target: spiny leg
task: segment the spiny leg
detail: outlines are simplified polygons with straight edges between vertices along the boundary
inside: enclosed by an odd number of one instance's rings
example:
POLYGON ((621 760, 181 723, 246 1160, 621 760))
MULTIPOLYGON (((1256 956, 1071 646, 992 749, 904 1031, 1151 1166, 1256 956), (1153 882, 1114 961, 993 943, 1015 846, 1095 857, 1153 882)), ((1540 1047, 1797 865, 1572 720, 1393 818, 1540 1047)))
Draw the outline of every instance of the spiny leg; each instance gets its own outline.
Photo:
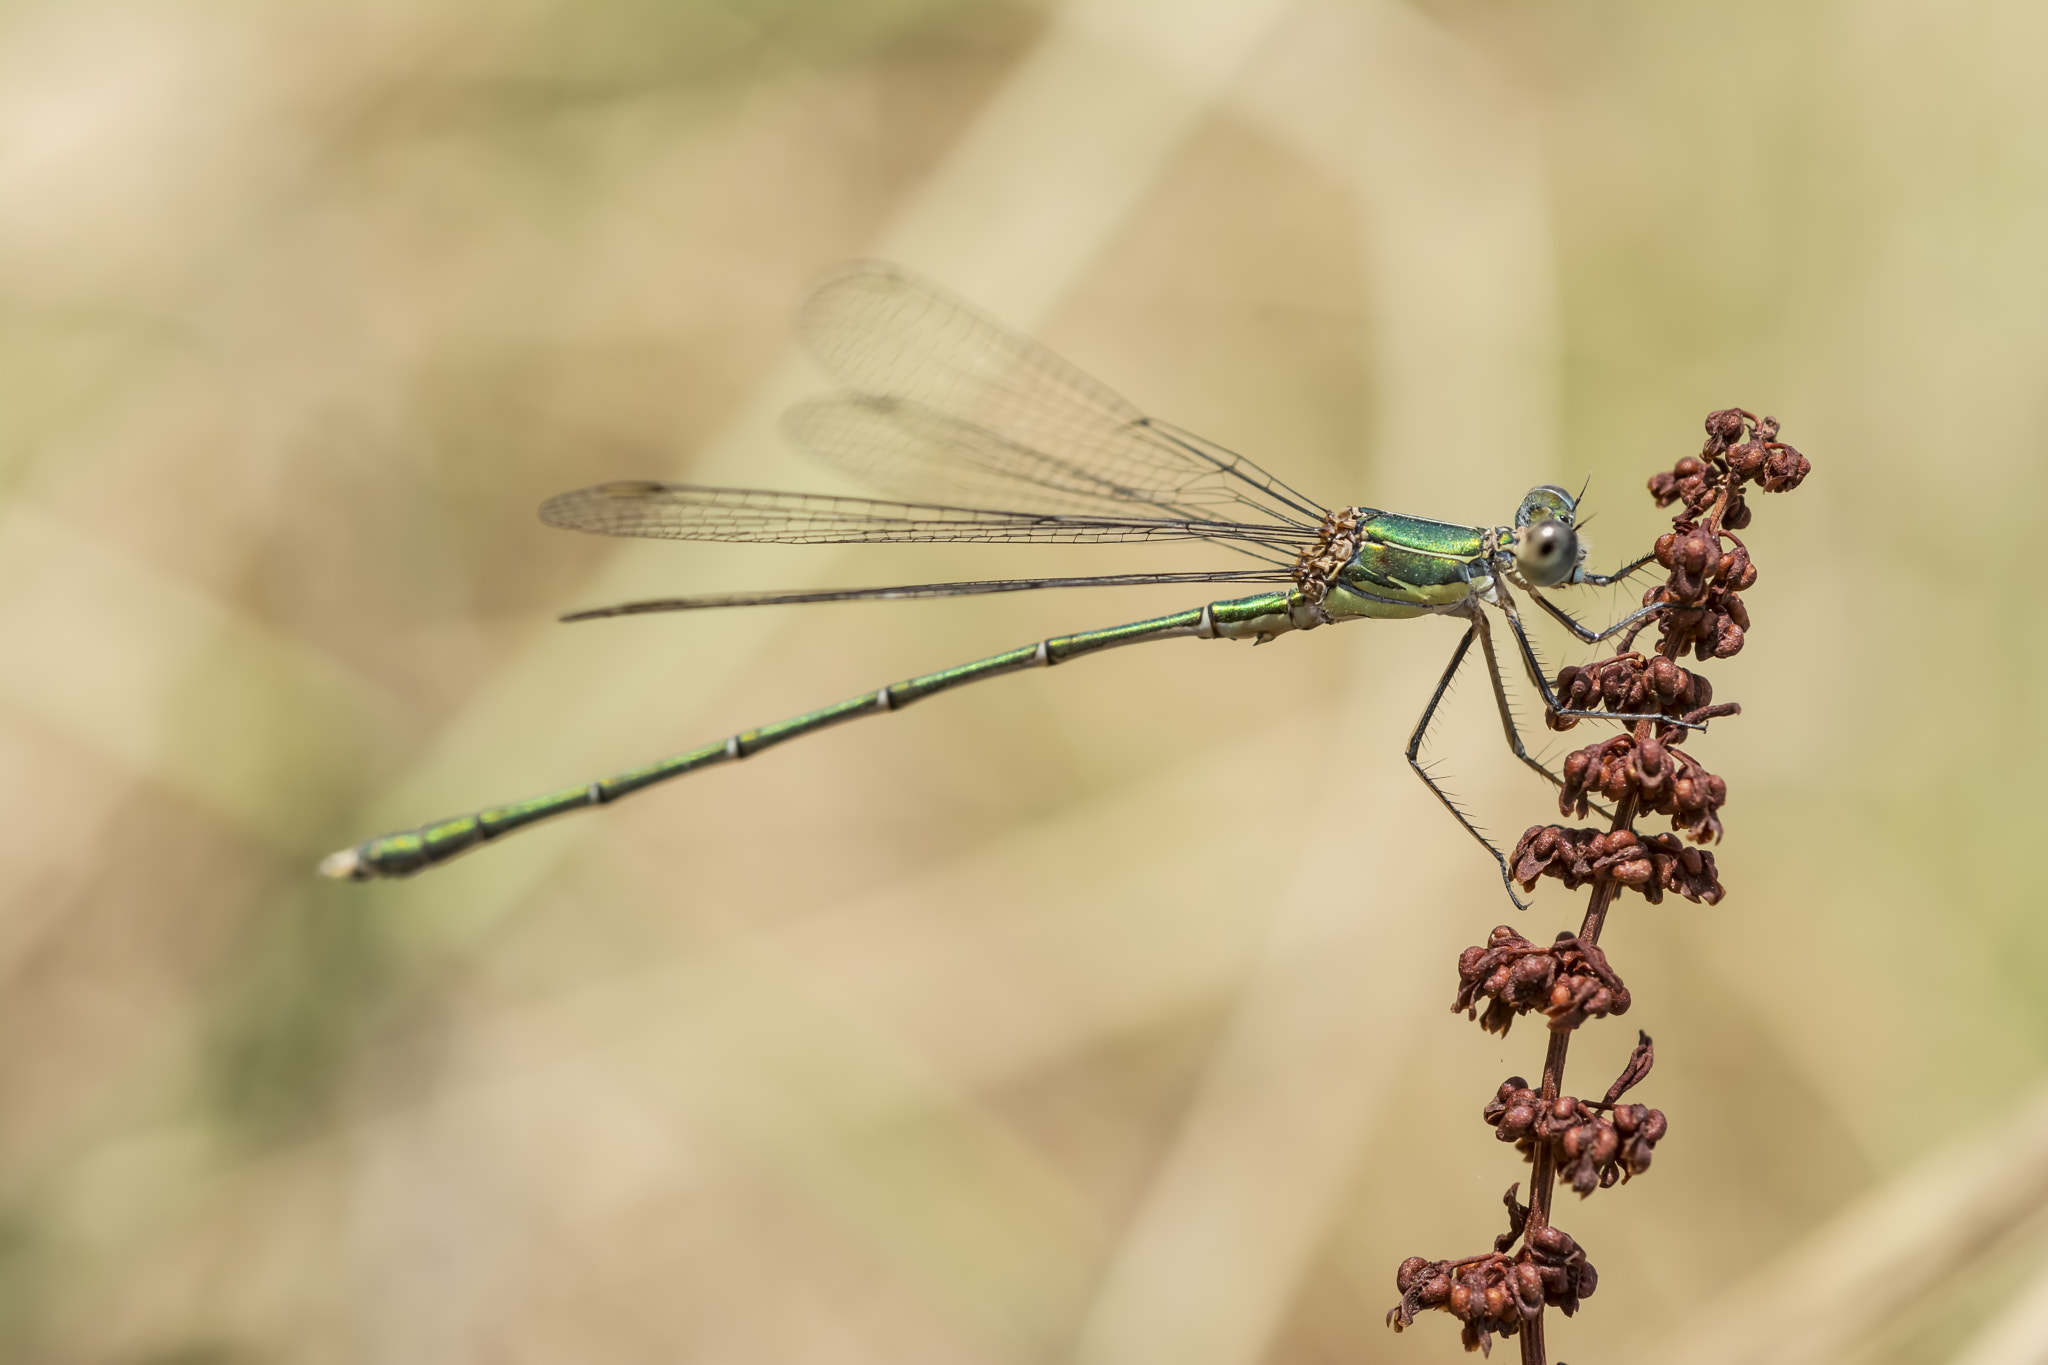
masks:
POLYGON ((1640 569, 1655 559, 1655 554, 1647 554, 1608 575, 1592 574, 1585 574, 1578 580, 1582 583, 1595 586, 1607 586, 1624 581, 1640 569))
MULTIPOLYGON (((1480 831, 1420 762, 1418 756, 1437 709, 1464 661, 1475 636, 1486 639, 1484 621, 1475 615, 1472 623, 1456 648, 1429 701, 1411 737, 1406 753, 1407 761, 1430 790, 1459 823, 1497 861, 1509 898, 1518 910, 1529 906, 1517 895, 1507 860, 1500 850, 1480 831)), ((1484 650, 1490 656, 1491 648, 1489 643, 1484 650)))
POLYGON ((1637 609, 1601 631, 1595 632, 1587 628, 1574 617, 1548 600, 1534 589, 1528 589, 1531 597, 1541 609, 1565 626, 1577 638, 1587 644, 1600 643, 1632 627, 1656 614, 1664 604, 1659 603, 1637 609))
MULTIPOLYGON (((1563 779, 1526 751, 1515 720, 1485 618, 1481 615, 1474 618, 1497 707, 1508 743, 1515 756, 1559 789, 1563 787, 1563 779)), ((1598 801, 1590 801, 1590 805, 1604 817, 1612 819, 1613 813, 1598 801)))
POLYGON ((1483 615, 1476 615, 1473 628, 1478 637, 1507 743, 1517 758, 1559 788, 1563 786, 1562 778, 1537 759, 1528 753, 1519 734, 1491 638, 1490 629, 1483 615))

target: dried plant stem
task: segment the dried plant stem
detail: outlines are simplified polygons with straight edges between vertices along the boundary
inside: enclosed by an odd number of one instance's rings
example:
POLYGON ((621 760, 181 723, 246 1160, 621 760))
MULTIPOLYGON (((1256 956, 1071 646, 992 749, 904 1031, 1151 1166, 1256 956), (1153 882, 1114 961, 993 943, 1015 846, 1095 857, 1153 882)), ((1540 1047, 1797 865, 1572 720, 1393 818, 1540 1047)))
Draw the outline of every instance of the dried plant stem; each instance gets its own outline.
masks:
POLYGON ((1536 1314, 1527 1327, 1522 1329, 1522 1365, 1545 1365, 1550 1357, 1542 1339, 1542 1314, 1536 1314))
MULTIPOLYGON (((1521 1365, 1547 1365, 1547 1353, 1544 1315, 1540 1314, 1524 1326, 1519 1338, 1521 1365)), ((1539 1176, 1544 1182, 1543 1187, 1547 1202, 1550 1172, 1547 1161, 1540 1164, 1539 1176)), ((1531 1219, 1537 1216, 1532 1205, 1531 1219)))
POLYGON ((1733 702, 1715 703, 1711 683, 1678 660, 1728 658, 1742 649, 1751 618, 1741 596, 1758 577, 1739 532, 1752 518, 1744 490, 1775 494, 1796 488, 1811 469, 1804 455, 1779 440, 1776 420, 1729 408, 1708 415, 1703 451, 1650 478, 1649 489, 1659 507, 1684 504, 1650 554, 1669 576, 1643 596, 1660 633, 1652 654, 1636 653, 1633 630, 1612 657, 1560 670, 1546 724, 1565 731, 1598 706, 1634 727, 1565 756, 1559 776, 1559 814, 1583 819, 1612 800, 1614 815, 1608 831, 1548 824, 1529 827, 1506 862, 1511 878, 1529 891, 1546 875, 1592 891, 1580 929, 1541 945, 1503 924, 1459 955, 1455 1010, 1502 1036, 1522 1014, 1539 1014, 1549 1027, 1540 1087, 1517 1075, 1505 1079, 1480 1113, 1500 1141, 1513 1143, 1532 1166, 1527 1206, 1518 1201, 1519 1182, 1503 1195, 1509 1223, 1488 1254, 1454 1261, 1411 1256, 1395 1272, 1401 1299, 1386 1317, 1395 1332, 1405 1330, 1422 1310, 1444 1310, 1459 1322, 1466 1351, 1487 1351, 1496 1336, 1519 1337, 1521 1365, 1548 1365, 1545 1318, 1550 1307, 1571 1317, 1600 1283, 1585 1248, 1551 1221, 1556 1185, 1566 1183, 1582 1198, 1645 1173, 1670 1124, 1662 1111, 1623 1099, 1655 1065, 1655 1045, 1645 1032, 1602 1099, 1580 1099, 1563 1092, 1571 1034, 1587 1021, 1626 1014, 1632 997, 1599 942, 1608 913, 1625 886, 1656 906, 1669 895, 1704 906, 1718 905, 1725 894, 1709 845, 1720 838, 1728 784, 1680 746, 1691 732, 1742 709, 1733 702), (1670 817, 1672 832, 1640 835, 1632 827, 1639 814, 1670 817))
MULTIPOLYGON (((1528 1228, 1532 1230, 1548 1225, 1555 1182, 1555 1159, 1548 1145, 1538 1148, 1534 1159, 1528 1228)), ((1553 1100, 1560 1094, 1569 1046, 1574 1030, 1551 1031, 1543 1069, 1541 1094, 1545 1100, 1553 1100)), ((1621 888, 1620 882, 1604 881, 1594 886, 1580 932, 1580 939, 1596 945, 1607 914, 1621 888)), ((1522 1365, 1547 1365, 1544 1316, 1541 1312, 1525 1328, 1519 1342, 1522 1365)), ((1631 789, 1617 806, 1611 830, 1631 829, 1639 802, 1638 793, 1631 789)), ((1649 722, 1639 722, 1636 728, 1638 743, 1648 738, 1649 722)))

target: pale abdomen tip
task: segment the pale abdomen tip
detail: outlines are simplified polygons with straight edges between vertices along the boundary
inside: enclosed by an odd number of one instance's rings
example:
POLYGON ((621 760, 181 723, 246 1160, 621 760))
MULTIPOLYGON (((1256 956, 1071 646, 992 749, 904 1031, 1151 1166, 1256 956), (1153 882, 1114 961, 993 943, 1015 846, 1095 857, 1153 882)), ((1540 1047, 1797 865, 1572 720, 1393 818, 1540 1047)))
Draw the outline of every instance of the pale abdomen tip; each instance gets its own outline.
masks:
POLYGON ((361 879, 369 875, 367 869, 355 848, 351 847, 328 855, 320 861, 318 870, 324 876, 336 879, 361 879))

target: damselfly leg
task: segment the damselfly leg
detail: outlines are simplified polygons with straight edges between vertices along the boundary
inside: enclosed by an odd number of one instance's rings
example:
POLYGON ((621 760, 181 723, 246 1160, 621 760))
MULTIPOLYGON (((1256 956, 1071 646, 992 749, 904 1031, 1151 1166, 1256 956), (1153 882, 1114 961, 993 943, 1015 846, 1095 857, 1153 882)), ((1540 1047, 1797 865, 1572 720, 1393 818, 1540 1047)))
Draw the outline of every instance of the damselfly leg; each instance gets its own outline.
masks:
MULTIPOLYGON (((1418 757, 1438 708, 1465 660, 1475 637, 1487 640, 1487 627, 1483 617, 1475 610, 1469 618, 1470 622, 1433 691, 1407 745, 1406 758, 1411 767, 1442 805, 1497 863, 1508 896, 1517 909, 1527 909, 1529 904, 1518 896, 1507 859, 1498 847, 1485 835, 1456 801, 1435 779, 1418 757)), ((1519 740, 1502 698, 1503 716, 1512 745, 1524 761, 1531 761, 1521 749, 1519 740)), ((1491 647, 1489 643, 1482 647, 1490 662, 1491 647)), ((1494 672, 1495 688, 1499 688, 1497 668, 1494 672)))
MULTIPOLYGON (((1527 906, 1517 895, 1507 860, 1499 848, 1483 833, 1420 761, 1419 754, 1437 709, 1467 657, 1475 637, 1479 643, 1506 743, 1517 759, 1559 789, 1563 787, 1563 778, 1528 751, 1520 735, 1483 608, 1474 603, 1467 629, 1430 698, 1407 747, 1406 756, 1412 768, 1445 807, 1498 864, 1509 895, 1519 909, 1527 906)), ((1554 713, 1627 721, 1643 718, 1625 713, 1616 715, 1559 709, 1543 680, 1538 663, 1503 590, 1500 601, 1517 636, 1525 666, 1554 713)), ((1679 723, 1666 716, 1652 717, 1662 723, 1679 723)), ((1591 803, 1605 815, 1610 813, 1597 803, 1591 803)), ((1643 613, 1624 620, 1623 626, 1643 613)))
POLYGON ((1584 584, 1594 586, 1608 586, 1622 582, 1656 559, 1654 554, 1646 554, 1611 574, 1585 574, 1578 581, 1584 584))
POLYGON ((1594 631, 1533 589, 1528 589, 1531 597, 1541 609, 1561 624, 1583 643, 1593 644, 1603 642, 1656 615, 1663 605, 1657 604, 1637 609, 1602 630, 1594 631))

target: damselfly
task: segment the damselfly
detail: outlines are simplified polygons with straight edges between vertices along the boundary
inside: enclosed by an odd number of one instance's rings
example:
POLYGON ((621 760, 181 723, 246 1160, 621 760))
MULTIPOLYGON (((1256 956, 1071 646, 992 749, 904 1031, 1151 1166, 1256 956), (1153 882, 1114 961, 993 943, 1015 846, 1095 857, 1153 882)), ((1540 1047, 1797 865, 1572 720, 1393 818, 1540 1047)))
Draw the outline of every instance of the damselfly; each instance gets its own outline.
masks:
MULTIPOLYGON (((570 614, 566 620, 721 607, 948 597, 1068 587, 1155 584, 1267 585, 1256 592, 1129 624, 1053 638, 905 681, 583 785, 370 839, 321 862, 327 876, 357 879, 412 874, 537 820, 609 802, 676 776, 739 759, 841 722, 886 713, 959 686, 1128 644, 1178 638, 1254 641, 1351 620, 1451 615, 1469 622, 1411 736, 1406 758, 1429 789, 1494 859, 1518 906, 1505 858, 1422 765, 1418 754, 1440 703, 1476 640, 1483 656, 1507 741, 1516 757, 1555 784, 1559 779, 1525 749, 1512 715, 1484 608, 1502 612, 1527 675, 1548 709, 1567 717, 1593 714, 1562 708, 1542 672, 1509 587, 1518 588, 1585 643, 1604 641, 1657 610, 1647 607, 1596 633, 1547 600, 1541 589, 1620 582, 1649 557, 1607 575, 1588 573, 1576 526, 1577 499, 1557 485, 1532 488, 1508 525, 1490 528, 1425 520, 1361 506, 1328 509, 1236 453, 1151 417, 1059 357, 928 283, 888 265, 857 264, 825 280, 800 310, 799 333, 848 391, 797 406, 785 419, 790 434, 812 454, 890 500, 649 482, 616 482, 564 493, 541 507, 548 524, 612 536, 767 543, 1203 541, 1237 553, 1257 566, 1192 572, 1008 579, 830 591, 693 596, 638 601, 570 614)), ((1602 715, 1604 719, 1671 721, 1666 716, 1602 715)))

